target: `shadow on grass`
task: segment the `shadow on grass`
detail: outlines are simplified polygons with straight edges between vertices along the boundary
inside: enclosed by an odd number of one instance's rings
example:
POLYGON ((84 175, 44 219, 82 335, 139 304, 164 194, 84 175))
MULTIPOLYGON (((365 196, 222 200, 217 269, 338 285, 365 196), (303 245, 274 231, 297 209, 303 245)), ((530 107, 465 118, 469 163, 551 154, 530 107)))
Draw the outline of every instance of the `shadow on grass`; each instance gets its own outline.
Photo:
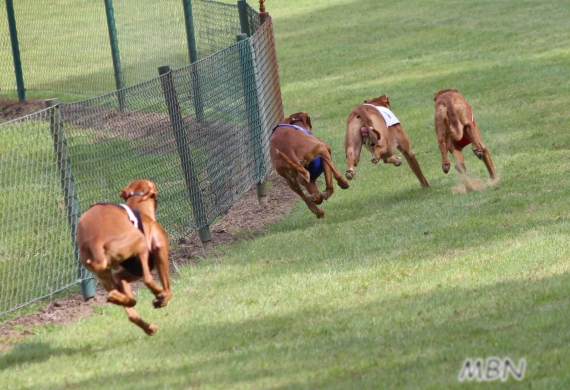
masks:
POLYGON ((49 342, 33 341, 17 344, 10 352, 0 356, 0 371, 24 364, 34 364, 44 362, 48 360, 62 355, 69 356, 77 355, 84 356, 90 355, 93 351, 91 346, 88 346, 80 348, 55 348, 51 346, 49 342))
MULTIPOLYGON (((190 318, 170 332, 170 338, 152 348, 152 361, 140 354, 138 364, 129 368, 135 371, 121 377, 121 372, 111 372, 73 384, 73 388, 101 388, 112 382, 115 389, 188 388, 192 387, 239 388, 313 389, 414 388, 432 389, 470 387, 456 378, 466 358, 508 357, 516 363, 522 358, 528 361, 523 384, 535 388, 569 388, 570 376, 563 363, 570 337, 566 319, 570 304, 567 294, 568 274, 545 278, 501 282, 476 288, 463 286, 436 288, 428 292, 394 299, 381 297, 366 304, 343 307, 311 307, 284 315, 276 314, 242 322, 195 325, 190 318), (168 361, 169 369, 162 370, 156 364, 162 359, 168 361)), ((0 367, 4 369, 24 364, 36 364, 61 355, 74 354, 79 359, 90 359, 91 348, 73 349, 54 349, 47 343, 28 342, 18 346, 0 359, 0 367)), ((511 378, 500 388, 515 388, 521 384, 511 378)), ((130 347, 116 340, 121 349, 130 347)), ((163 331, 167 331, 169 324, 164 322, 163 331)))

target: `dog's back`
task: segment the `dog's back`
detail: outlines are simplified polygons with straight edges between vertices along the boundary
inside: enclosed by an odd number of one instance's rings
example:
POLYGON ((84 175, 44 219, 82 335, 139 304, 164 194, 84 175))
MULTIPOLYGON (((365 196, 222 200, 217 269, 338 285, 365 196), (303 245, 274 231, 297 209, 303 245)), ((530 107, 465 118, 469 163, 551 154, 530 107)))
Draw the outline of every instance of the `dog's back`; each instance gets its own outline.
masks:
POLYGON ((473 116, 470 108, 465 99, 461 96, 457 90, 449 89, 438 91, 434 96, 435 106, 435 120, 436 128, 440 128, 440 131, 444 131, 450 136, 453 141, 460 141, 463 137, 463 126, 473 122, 473 116))
POLYGON ((81 215, 77 228, 77 241, 80 252, 93 261, 99 262, 104 261, 109 263, 108 266, 115 269, 123 260, 137 255, 133 249, 140 247, 140 242, 147 243, 143 233, 133 225, 129 218, 127 212, 116 205, 110 204, 95 204, 81 215))
POLYGON ((310 181, 310 177, 309 173, 305 168, 315 157, 319 149, 320 142, 317 138, 291 126, 278 126, 272 134, 270 141, 270 155, 275 169, 278 173, 283 174, 288 170, 293 170, 299 173, 308 181, 310 181))

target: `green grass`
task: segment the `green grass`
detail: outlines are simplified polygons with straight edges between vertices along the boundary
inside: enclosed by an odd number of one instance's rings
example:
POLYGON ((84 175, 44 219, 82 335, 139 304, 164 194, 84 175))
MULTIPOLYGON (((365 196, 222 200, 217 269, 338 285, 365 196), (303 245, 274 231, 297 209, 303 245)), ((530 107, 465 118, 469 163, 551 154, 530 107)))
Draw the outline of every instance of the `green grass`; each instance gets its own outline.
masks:
MULTIPOLYGON (((303 110, 312 116, 315 134, 331 144, 335 163, 344 171, 343 140, 347 113, 365 99, 387 93, 432 189, 423 191, 406 163, 400 167, 373 165, 365 158, 357 168, 357 177, 348 190, 338 190, 323 206, 327 216, 318 221, 303 204, 297 204, 287 219, 272 226, 267 234, 220 249, 219 257, 206 257, 196 265, 184 266, 173 280, 174 295, 170 305, 159 311, 151 309, 148 290, 139 291, 137 311, 145 318, 159 324, 159 332, 150 339, 128 321, 121 308, 103 305, 93 317, 65 327, 47 327, 0 356, 0 383, 6 388, 86 388, 317 389, 373 389, 512 388, 569 389, 570 377, 567 370, 570 254, 569 240, 570 153, 566 131, 570 98, 567 67, 570 48, 567 26, 570 10, 565 1, 442 2, 405 0, 393 3, 339 0, 268 0, 265 5, 273 17, 285 114, 303 110), (443 88, 456 88, 469 100, 501 180, 497 184, 464 195, 451 191, 460 184, 455 170, 444 176, 433 127, 433 94, 443 88), (463 360, 495 356, 527 361, 524 382, 460 383, 457 379, 463 360)), ((484 164, 468 151, 465 164, 471 177, 487 180, 484 164)))
MULTIPOLYGON (((49 93, 58 97, 67 93, 82 94, 92 97, 96 95, 114 91, 116 86, 105 7, 105 3, 89 0, 48 0, 39 4, 33 0, 23 0, 14 4, 23 75, 27 99, 37 94, 49 93)), ((132 86, 158 76, 158 67, 168 65, 173 69, 189 66, 189 57, 183 5, 179 0, 144 0, 139 8, 129 2, 119 1, 112 4, 123 86, 132 86)), ((221 49, 235 42, 237 38, 231 28, 239 25, 236 8, 235 15, 230 11, 222 12, 209 1, 194 1, 192 5, 196 43, 197 55, 201 58, 211 55, 216 48, 221 49)), ((17 96, 11 50, 6 11, 0 8, 0 93, 4 95, 17 96)))

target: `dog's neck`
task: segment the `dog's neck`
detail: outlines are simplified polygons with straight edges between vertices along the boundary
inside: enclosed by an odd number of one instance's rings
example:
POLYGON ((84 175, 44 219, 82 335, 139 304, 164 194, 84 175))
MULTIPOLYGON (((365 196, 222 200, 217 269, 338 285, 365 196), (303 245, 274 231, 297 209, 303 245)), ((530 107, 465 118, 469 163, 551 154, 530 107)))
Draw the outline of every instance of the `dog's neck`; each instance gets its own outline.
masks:
POLYGON ((300 119, 296 120, 293 120, 289 123, 292 125, 301 127, 305 129, 307 129, 307 127, 304 122, 300 119))
POLYGON ((142 195, 133 195, 128 198, 124 203, 132 209, 137 210, 142 213, 147 215, 154 221, 156 221, 156 200, 151 198, 150 198, 142 202, 142 195))

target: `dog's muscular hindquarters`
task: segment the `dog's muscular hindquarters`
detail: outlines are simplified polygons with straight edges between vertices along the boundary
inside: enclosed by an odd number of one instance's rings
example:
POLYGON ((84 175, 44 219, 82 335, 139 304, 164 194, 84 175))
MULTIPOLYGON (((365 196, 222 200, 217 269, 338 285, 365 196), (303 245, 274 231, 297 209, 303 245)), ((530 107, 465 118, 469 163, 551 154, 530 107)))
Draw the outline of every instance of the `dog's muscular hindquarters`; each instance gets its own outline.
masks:
POLYGON ((169 280, 169 246, 166 234, 156 220, 156 209, 158 194, 155 184, 147 180, 137 180, 129 184, 120 194, 129 208, 140 212, 140 219, 144 233, 134 225, 127 210, 119 205, 111 204, 95 204, 84 213, 79 220, 76 235, 79 248, 80 260, 84 267, 94 274, 108 292, 107 301, 124 307, 129 319, 144 330, 149 335, 153 335, 157 329, 157 325, 145 323, 133 308, 136 302, 130 283, 142 277, 145 284, 155 296, 153 303, 155 308, 166 306, 172 295, 169 280), (154 282, 151 272, 152 265, 156 266, 162 288, 154 282))
POLYGON ((328 144, 312 135, 310 131, 312 127, 310 117, 307 113, 300 112, 283 119, 280 125, 275 128, 270 138, 270 155, 275 171, 286 180, 291 189, 303 199, 309 208, 318 218, 322 218, 325 212, 317 207, 324 200, 328 199, 334 192, 332 177, 334 176, 339 186, 344 189, 350 186, 332 162, 331 150, 328 144), (324 191, 320 193, 315 181, 324 172, 326 187, 324 191), (305 187, 309 193, 308 197, 300 186, 305 187), (319 166, 313 167, 318 162, 319 166))
POLYGON ((438 138, 438 143, 442 157, 442 171, 447 174, 450 168, 450 162, 448 156, 448 152, 453 154, 456 169, 462 174, 466 174, 466 169, 462 149, 467 145, 472 144, 472 149, 475 155, 485 163, 491 179, 496 179, 497 177, 488 149, 483 143, 480 131, 477 126, 471 108, 465 99, 459 94, 457 90, 447 89, 438 92, 434 95, 435 107, 435 131, 438 138))
POLYGON ((372 154, 371 162, 376 163, 380 160, 397 166, 401 165, 402 159, 394 155, 396 148, 403 154, 413 172, 419 180, 422 187, 426 188, 430 187, 422 172, 415 155, 410 148, 409 140, 401 125, 395 116, 390 110, 390 102, 385 94, 377 98, 364 101, 364 105, 356 106, 348 116, 345 140, 345 150, 347 161, 346 177, 350 180, 354 178, 355 174, 354 166, 358 166, 362 145, 372 154))

